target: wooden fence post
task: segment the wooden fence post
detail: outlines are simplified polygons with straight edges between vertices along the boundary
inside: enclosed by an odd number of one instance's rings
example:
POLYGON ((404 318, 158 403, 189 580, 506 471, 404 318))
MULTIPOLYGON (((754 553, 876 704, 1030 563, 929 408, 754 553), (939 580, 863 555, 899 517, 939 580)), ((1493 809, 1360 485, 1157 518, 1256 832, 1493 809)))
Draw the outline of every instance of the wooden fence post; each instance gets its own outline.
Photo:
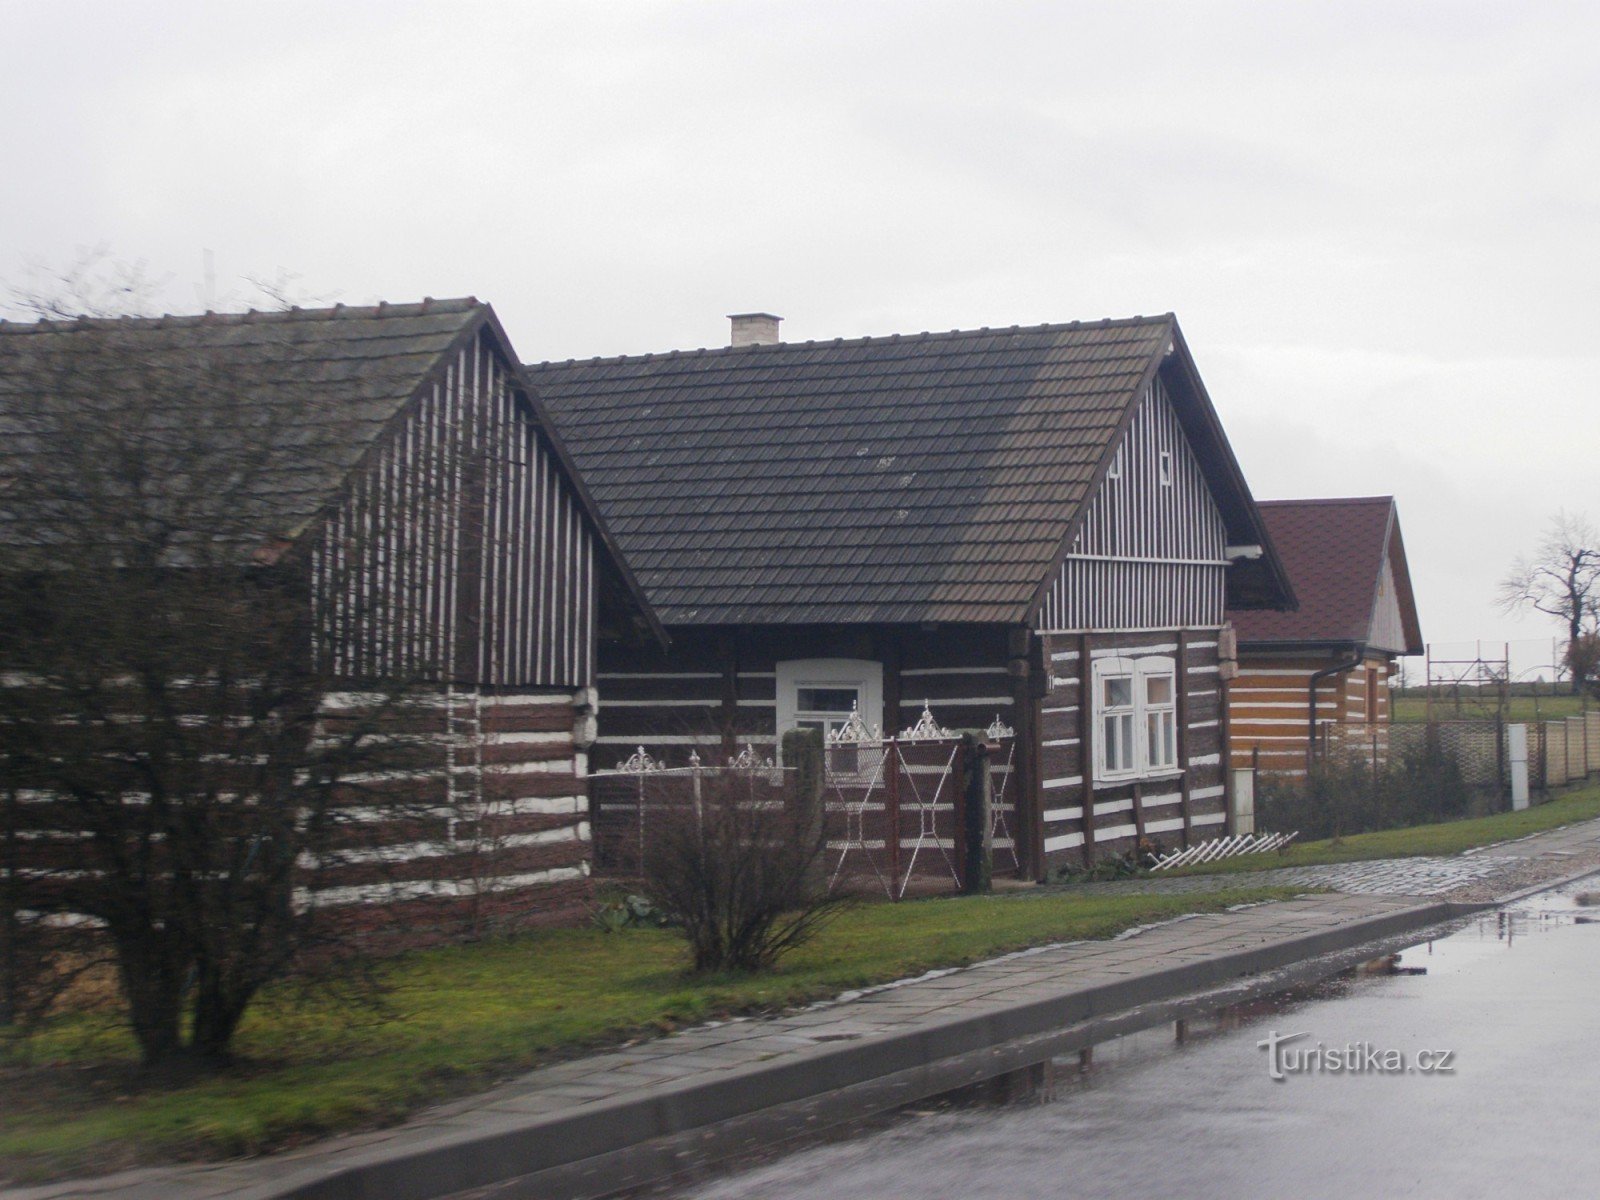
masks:
POLYGON ((963 734, 960 758, 963 766, 962 791, 962 814, 963 846, 962 893, 969 895, 988 893, 992 885, 992 824, 993 792, 989 746, 971 732, 963 734))
MULTIPOLYGON (((826 843, 825 765, 822 733, 819 729, 791 729, 782 735, 781 750, 783 763, 794 770, 784 772, 792 781, 790 794, 784 798, 785 802, 798 806, 807 818, 803 826, 807 844, 826 843)), ((819 853, 814 868, 821 882, 826 883, 827 871, 826 853, 819 853)))

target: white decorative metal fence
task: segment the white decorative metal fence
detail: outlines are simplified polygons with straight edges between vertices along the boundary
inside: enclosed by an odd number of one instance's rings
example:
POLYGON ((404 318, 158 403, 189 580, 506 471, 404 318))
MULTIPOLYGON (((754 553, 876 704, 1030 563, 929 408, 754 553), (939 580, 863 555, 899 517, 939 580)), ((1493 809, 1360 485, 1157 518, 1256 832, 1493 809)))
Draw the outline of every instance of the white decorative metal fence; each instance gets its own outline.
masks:
MULTIPOLYGON (((917 723, 888 738, 855 715, 824 738, 822 791, 830 886, 865 887, 897 900, 911 892, 961 887, 966 850, 965 813, 966 766, 961 735, 941 726, 926 703, 917 723)), ((780 800, 795 768, 777 766, 748 747, 719 767, 702 763, 694 751, 687 766, 664 765, 642 748, 615 769, 595 772, 589 782, 596 869, 603 874, 638 876, 650 852, 652 832, 696 802, 708 779, 735 773, 755 804, 780 800)), ((989 830, 995 867, 1015 869, 1020 861, 1013 833, 1018 785, 1014 731, 997 721, 982 734, 988 742, 992 798, 989 830)))

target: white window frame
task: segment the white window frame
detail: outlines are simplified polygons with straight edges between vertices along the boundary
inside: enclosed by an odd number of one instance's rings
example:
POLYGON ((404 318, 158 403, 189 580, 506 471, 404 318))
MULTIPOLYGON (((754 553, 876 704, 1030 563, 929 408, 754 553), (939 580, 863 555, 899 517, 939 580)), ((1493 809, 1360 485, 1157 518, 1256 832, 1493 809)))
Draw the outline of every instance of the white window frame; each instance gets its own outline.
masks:
POLYGON ((1168 656, 1152 655, 1140 657, 1118 656, 1095 659, 1091 673, 1094 753, 1093 776, 1097 783, 1118 783, 1158 776, 1181 774, 1182 732, 1177 726, 1177 677, 1175 660, 1168 656), (1114 769, 1107 764, 1108 739, 1106 733, 1106 717, 1119 718, 1129 724, 1130 762, 1114 769), (1165 717, 1172 733, 1171 744, 1173 762, 1153 763, 1149 725, 1151 716, 1165 717), (1107 681, 1126 678, 1130 684, 1131 704, 1108 707, 1105 694, 1107 681), (1152 704, 1149 700, 1149 681, 1164 676, 1169 680, 1168 703, 1152 704))
POLYGON ((855 689, 858 699, 858 712, 863 723, 870 728, 883 726, 883 663, 870 660, 839 659, 780 660, 776 665, 776 735, 780 752, 784 733, 798 727, 801 716, 799 693, 802 688, 855 689))

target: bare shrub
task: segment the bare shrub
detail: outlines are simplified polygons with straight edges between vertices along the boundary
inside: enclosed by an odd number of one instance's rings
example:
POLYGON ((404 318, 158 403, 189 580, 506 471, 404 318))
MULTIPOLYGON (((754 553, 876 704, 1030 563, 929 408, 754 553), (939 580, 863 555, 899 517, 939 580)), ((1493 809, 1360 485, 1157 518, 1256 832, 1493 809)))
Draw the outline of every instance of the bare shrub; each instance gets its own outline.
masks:
POLYGON ((1336 838, 1351 834, 1455 819, 1466 816, 1471 796, 1456 755, 1449 750, 1417 746, 1392 754, 1375 768, 1369 758, 1357 753, 1334 753, 1316 762, 1304 779, 1268 774, 1258 784, 1256 803, 1258 819, 1263 828, 1298 832, 1307 839, 1336 838))
POLYGON ((770 969, 782 955, 810 939, 849 899, 829 890, 824 864, 827 843, 819 797, 805 794, 796 772, 786 771, 777 785, 768 771, 717 770, 700 773, 698 801, 691 796, 657 814, 642 872, 645 889, 653 900, 677 919, 690 946, 695 973, 770 969))

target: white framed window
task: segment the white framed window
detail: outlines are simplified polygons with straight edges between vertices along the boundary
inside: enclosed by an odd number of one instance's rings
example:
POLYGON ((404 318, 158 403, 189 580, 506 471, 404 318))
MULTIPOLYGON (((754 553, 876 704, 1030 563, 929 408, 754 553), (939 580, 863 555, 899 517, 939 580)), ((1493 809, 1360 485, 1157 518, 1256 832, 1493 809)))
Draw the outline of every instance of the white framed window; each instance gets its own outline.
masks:
POLYGON ((1166 659, 1153 667, 1150 660, 1141 660, 1139 675, 1143 696, 1145 766, 1151 771, 1171 771, 1177 767, 1175 674, 1172 660, 1166 659))
POLYGON ((1161 656, 1134 658, 1117 656, 1095 660, 1092 671, 1095 748, 1094 776, 1097 781, 1120 781, 1178 770, 1175 664, 1173 658, 1161 656))
POLYGON ((865 726, 879 728, 883 726, 882 664, 876 661, 845 659, 782 660, 776 664, 776 730, 780 746, 783 733, 795 728, 817 728, 826 736, 835 732, 857 712, 865 726))
POLYGON ((1136 733, 1137 707, 1135 703, 1136 665, 1132 660, 1118 658, 1096 662, 1094 672, 1096 692, 1097 748, 1097 778, 1118 778, 1137 774, 1136 733))

